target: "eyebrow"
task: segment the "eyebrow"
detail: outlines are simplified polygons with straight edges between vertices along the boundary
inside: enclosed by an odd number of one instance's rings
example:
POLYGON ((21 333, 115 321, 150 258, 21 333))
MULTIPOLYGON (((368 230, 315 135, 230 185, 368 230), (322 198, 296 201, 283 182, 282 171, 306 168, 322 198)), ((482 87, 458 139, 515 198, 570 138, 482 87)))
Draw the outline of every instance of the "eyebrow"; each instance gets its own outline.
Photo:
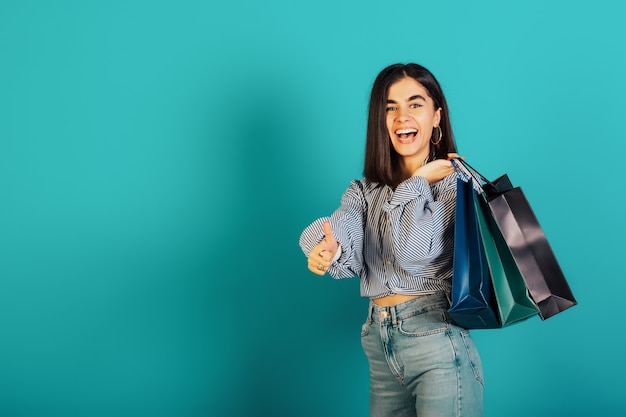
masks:
MULTIPOLYGON (((409 98, 407 101, 408 102, 419 99, 426 101, 426 100, 423 96, 418 94, 419 95, 414 95, 410 97, 409 98)), ((390 104, 396 104, 398 103, 394 100, 389 100, 388 98, 387 103, 390 104)))

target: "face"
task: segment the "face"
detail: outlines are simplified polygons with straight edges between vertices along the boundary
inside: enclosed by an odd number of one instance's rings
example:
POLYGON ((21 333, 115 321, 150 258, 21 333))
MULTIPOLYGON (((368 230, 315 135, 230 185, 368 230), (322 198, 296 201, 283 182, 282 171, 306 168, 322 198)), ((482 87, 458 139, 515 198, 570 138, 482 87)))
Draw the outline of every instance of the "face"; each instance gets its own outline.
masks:
POLYGON ((386 112, 386 124, 390 139, 395 150, 403 159, 406 167, 416 170, 430 154, 430 141, 434 127, 438 127, 441 115, 441 108, 435 109, 433 101, 424 87, 413 78, 407 77, 396 82, 390 86, 388 94, 386 112))

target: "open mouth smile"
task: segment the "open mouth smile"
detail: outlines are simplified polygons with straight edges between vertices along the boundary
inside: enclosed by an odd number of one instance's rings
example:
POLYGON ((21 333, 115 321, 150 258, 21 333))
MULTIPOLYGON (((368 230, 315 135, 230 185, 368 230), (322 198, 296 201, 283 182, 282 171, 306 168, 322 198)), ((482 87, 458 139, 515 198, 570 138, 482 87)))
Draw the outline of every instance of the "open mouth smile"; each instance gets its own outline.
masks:
POLYGON ((404 129, 399 129, 395 131, 395 133, 398 138, 401 142, 411 142, 416 136, 418 132, 417 129, 411 128, 406 128, 404 129))

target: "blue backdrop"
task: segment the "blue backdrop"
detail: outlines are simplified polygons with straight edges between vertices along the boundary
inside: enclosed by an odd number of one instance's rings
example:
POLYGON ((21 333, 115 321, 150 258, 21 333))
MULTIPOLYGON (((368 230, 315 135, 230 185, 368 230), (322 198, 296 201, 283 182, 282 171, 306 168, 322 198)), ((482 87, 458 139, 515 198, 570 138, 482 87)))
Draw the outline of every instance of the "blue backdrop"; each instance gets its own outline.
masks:
POLYGON ((359 297, 357 279, 337 281, 309 273, 298 245, 299 232, 312 220, 333 211, 351 178, 361 177, 368 93, 375 76, 383 67, 396 62, 418 62, 430 68, 440 80, 448 97, 460 152, 489 178, 507 173, 529 198, 580 304, 544 323, 537 318, 503 330, 474 332, 486 370, 486 417, 625 415, 621 386, 625 369, 620 333, 624 277, 624 185, 621 179, 626 131, 623 121, 626 97, 623 10, 618 1, 440 1, 422 2, 250 0, 227 2, 183 0, 87 1, 4 0, 0 5, 0 417, 81 416, 367 416, 368 372, 359 337, 367 302, 359 297))

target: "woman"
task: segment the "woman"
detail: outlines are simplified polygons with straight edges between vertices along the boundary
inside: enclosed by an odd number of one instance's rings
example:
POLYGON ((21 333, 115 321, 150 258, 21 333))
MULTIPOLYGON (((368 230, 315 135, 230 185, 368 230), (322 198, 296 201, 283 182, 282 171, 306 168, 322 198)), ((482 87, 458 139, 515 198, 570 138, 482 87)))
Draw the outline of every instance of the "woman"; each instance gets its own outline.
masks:
POLYGON ((362 329, 362 345, 370 365, 370 416, 394 416, 445 417, 452 416, 474 417, 483 415, 483 382, 481 362, 469 332, 451 323, 447 314, 451 287, 456 186, 456 176, 450 159, 457 157, 446 100, 437 79, 425 68, 416 64, 396 64, 385 68, 375 79, 370 98, 364 172, 365 178, 352 182, 343 195, 340 206, 331 216, 318 219, 302 232, 300 244, 308 259, 308 269, 319 276, 327 273, 336 278, 360 277, 361 295, 370 299, 367 317, 362 329))

